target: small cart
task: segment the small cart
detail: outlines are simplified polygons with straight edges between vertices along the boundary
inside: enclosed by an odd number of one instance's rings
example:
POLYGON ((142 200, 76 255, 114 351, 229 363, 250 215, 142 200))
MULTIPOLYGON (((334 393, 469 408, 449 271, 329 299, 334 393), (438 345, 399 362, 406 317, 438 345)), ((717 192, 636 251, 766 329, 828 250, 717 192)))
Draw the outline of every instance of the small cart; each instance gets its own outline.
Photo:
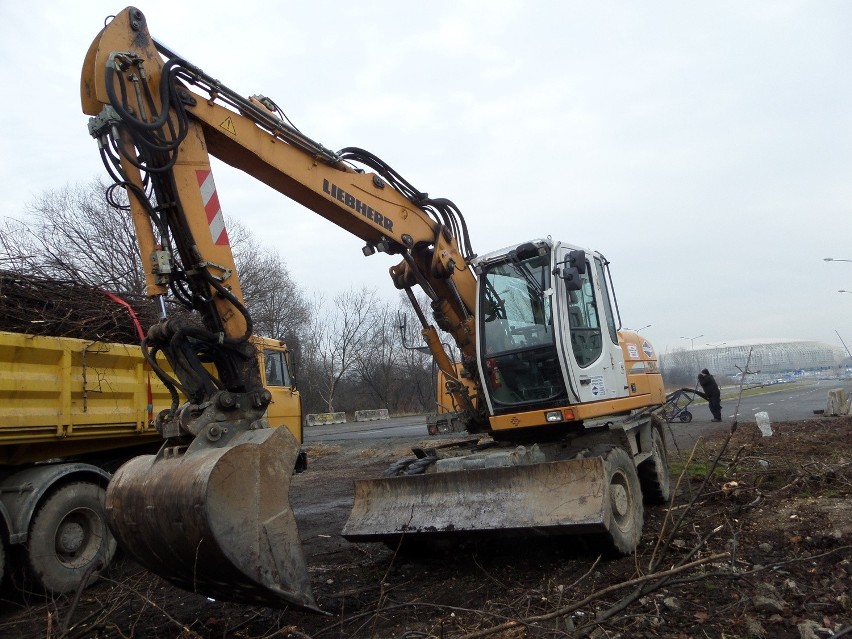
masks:
POLYGON ((666 396, 666 402, 663 406, 660 415, 668 424, 675 421, 687 423, 692 421, 692 413, 687 409, 697 397, 707 399, 706 395, 700 391, 694 389, 682 388, 673 392, 666 396))

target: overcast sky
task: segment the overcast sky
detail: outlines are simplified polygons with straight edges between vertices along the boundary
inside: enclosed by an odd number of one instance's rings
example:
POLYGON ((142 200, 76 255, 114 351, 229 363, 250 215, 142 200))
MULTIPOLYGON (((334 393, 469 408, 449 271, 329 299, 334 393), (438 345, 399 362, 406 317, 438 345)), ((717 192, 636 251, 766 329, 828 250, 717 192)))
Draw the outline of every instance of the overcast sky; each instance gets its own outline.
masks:
MULTIPOLYGON (((757 338, 813 339, 840 346, 837 332, 852 348, 852 293, 852 263, 824 262, 825 256, 852 260, 852 72, 852 3, 844 1, 617 2, 399 1, 300 2, 150 0, 140 4, 153 36, 239 93, 270 95, 304 133, 332 149, 359 145, 384 159, 420 190, 455 201, 464 214, 478 254, 544 235, 600 251, 610 260, 624 326, 642 330, 660 351, 757 338)), ((5 0, 0 28, 0 68, 3 80, 0 123, 0 216, 22 218, 36 195, 105 174, 79 105, 79 74, 85 52, 107 17, 125 6, 100 0, 15 3, 5 0)), ((280 253, 306 291, 333 295, 349 287, 371 286, 390 301, 397 297, 386 270, 397 261, 383 254, 363 258, 360 241, 259 183, 218 162, 213 166, 222 208, 280 253)))

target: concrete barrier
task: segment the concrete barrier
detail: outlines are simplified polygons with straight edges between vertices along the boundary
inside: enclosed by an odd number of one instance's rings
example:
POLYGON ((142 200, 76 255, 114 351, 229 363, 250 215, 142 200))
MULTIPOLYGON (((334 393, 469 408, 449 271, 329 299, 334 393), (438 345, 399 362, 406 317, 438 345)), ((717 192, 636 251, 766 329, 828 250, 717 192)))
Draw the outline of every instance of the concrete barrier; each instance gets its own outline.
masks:
POLYGON ((826 409, 825 414, 833 416, 849 414, 849 407, 850 403, 848 398, 844 389, 840 388, 838 389, 830 390, 828 393, 826 409))
POLYGON ((355 422, 364 421, 369 421, 389 419, 388 409, 374 409, 372 410, 367 410, 355 411, 355 422))
POLYGON ((307 426, 331 424, 346 423, 346 417, 345 412, 336 412, 332 413, 327 413, 309 414, 305 416, 305 422, 307 426))

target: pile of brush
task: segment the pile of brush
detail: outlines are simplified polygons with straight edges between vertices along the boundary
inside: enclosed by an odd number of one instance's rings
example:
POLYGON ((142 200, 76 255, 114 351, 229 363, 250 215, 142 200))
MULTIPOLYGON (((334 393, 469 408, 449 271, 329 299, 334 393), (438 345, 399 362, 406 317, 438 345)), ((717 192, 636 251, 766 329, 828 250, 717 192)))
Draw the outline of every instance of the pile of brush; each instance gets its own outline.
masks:
POLYGON ((92 286, 71 281, 25 275, 8 271, 0 271, 0 331, 67 337, 106 342, 140 343, 139 326, 145 329, 157 320, 152 303, 144 297, 107 292, 92 286))

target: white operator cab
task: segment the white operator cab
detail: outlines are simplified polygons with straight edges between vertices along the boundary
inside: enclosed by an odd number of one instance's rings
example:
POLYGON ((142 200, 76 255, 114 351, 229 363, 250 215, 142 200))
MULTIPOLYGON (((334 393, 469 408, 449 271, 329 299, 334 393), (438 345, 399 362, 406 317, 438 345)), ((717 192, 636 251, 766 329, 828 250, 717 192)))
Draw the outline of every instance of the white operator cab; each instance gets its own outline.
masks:
POLYGON ((539 239, 492 252, 474 260, 473 267, 478 276, 477 315, 479 319, 477 353, 481 377, 485 382, 486 399, 490 414, 494 415, 614 399, 628 396, 624 358, 618 339, 620 320, 612 290, 607 261, 599 253, 548 239, 539 239))

